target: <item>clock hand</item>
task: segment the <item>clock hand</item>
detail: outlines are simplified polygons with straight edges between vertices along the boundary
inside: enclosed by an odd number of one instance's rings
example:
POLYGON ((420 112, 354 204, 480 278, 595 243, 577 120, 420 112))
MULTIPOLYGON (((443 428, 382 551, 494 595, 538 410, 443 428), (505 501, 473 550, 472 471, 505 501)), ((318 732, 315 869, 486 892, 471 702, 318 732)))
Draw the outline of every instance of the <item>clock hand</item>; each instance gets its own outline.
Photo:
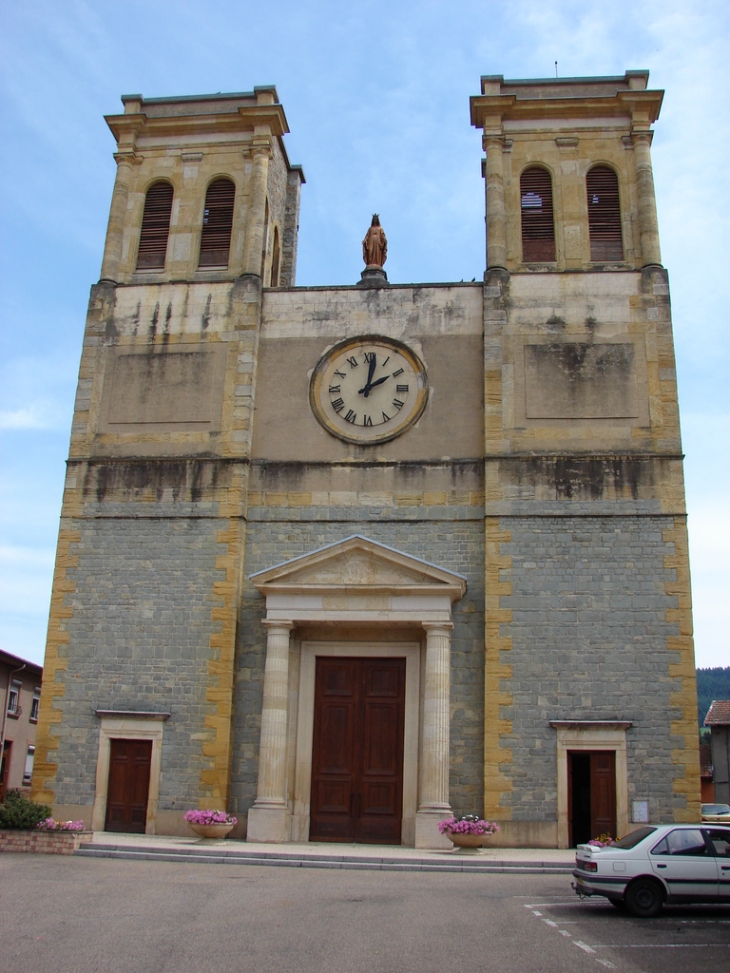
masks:
POLYGON ((371 383, 377 362, 375 353, 373 353, 369 363, 369 369, 366 384, 363 388, 358 391, 358 394, 362 394, 366 397, 368 396, 370 388, 372 387, 371 383))
POLYGON ((391 375, 385 375, 369 385, 368 392, 374 388, 378 386, 387 380, 391 375))

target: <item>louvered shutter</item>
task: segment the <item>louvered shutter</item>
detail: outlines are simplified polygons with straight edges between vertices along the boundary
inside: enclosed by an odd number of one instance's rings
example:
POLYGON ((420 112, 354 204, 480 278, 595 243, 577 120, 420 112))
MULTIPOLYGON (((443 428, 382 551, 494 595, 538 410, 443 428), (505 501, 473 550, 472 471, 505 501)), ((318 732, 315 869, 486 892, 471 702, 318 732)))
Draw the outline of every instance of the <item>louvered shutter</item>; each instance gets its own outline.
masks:
POLYGON ((199 267, 219 267, 224 268, 228 266, 235 194, 235 185, 229 179, 218 179, 209 186, 206 195, 200 248, 199 267))
POLYGON ((591 261, 623 260, 623 255, 619 192, 617 174, 607 166, 596 166, 587 173, 586 182, 591 261))
POLYGON ((164 269, 173 198, 173 188, 169 183, 160 182, 151 186, 146 195, 140 237, 137 265, 137 270, 151 270, 164 269))
POLYGON ((522 173, 520 184, 522 231, 522 255, 525 262, 555 261, 555 239, 551 177, 549 171, 535 166, 522 173))

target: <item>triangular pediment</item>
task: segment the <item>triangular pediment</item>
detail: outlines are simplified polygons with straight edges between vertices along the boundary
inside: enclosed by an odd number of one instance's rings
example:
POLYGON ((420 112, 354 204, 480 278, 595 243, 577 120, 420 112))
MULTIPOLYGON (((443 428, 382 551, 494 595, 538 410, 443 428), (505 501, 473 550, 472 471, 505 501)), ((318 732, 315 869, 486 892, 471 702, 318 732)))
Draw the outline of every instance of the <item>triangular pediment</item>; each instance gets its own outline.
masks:
POLYGON ((466 579, 462 576, 356 534, 346 539, 253 575, 250 579, 262 594, 298 591, 302 593, 353 590, 363 593, 387 590, 393 592, 449 594, 452 601, 462 597, 466 589, 466 579))

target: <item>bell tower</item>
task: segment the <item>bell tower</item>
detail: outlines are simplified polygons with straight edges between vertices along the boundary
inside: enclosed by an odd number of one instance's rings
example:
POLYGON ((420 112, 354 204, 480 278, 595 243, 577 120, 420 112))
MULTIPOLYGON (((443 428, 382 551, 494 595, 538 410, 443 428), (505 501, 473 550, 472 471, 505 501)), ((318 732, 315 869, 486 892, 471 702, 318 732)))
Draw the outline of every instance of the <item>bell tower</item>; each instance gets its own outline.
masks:
POLYGON ((549 840, 565 847, 606 820, 623 835, 647 806, 663 820, 698 821, 699 776, 690 585, 682 456, 668 282, 661 260, 650 147, 664 92, 648 89, 648 71, 627 71, 624 76, 536 80, 506 80, 501 76, 481 77, 481 94, 471 99, 471 123, 483 131, 487 267, 484 286, 486 594, 485 671, 485 816, 502 820, 505 843, 549 840), (590 794, 596 820, 580 820, 577 794, 594 786, 583 767, 607 766, 607 805, 599 813, 600 793, 590 794), (670 790, 659 812, 642 777, 642 761, 652 759, 662 750, 660 776, 670 790), (557 780, 556 833, 551 815, 538 825, 544 811, 534 788, 523 782, 536 776, 557 780), (656 732, 669 709, 660 699, 671 700, 671 728, 656 732), (539 692, 544 677, 554 690, 539 692))

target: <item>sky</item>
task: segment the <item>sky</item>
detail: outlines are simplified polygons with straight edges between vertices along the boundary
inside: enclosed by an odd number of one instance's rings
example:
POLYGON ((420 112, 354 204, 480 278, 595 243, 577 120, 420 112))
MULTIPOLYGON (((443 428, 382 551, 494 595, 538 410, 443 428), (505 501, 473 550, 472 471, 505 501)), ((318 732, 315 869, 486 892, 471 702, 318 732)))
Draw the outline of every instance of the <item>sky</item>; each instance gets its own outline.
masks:
POLYGON ((290 160, 304 166, 297 285, 354 284, 361 270, 360 242, 373 212, 379 212, 389 238, 388 279, 401 283, 480 280, 485 268, 481 134, 469 124, 469 96, 479 94, 481 74, 534 79, 559 76, 622 75, 626 69, 649 68, 651 87, 667 90, 652 149, 663 260, 670 277, 686 470, 697 665, 730 666, 730 514, 728 507, 730 412, 727 375, 730 368, 730 208, 721 192, 730 156, 726 94, 730 86, 730 8, 725 0, 705 0, 693 10, 687 0, 564 1, 378 0, 347 4, 339 0, 238 0, 113 0, 0 0, 0 184, 2 221, 0 242, 0 648, 42 663, 64 471, 89 287, 97 281, 115 172, 113 139, 102 116, 121 112, 120 94, 141 93, 148 97, 252 90, 255 85, 275 84, 292 132, 285 138, 290 160))

